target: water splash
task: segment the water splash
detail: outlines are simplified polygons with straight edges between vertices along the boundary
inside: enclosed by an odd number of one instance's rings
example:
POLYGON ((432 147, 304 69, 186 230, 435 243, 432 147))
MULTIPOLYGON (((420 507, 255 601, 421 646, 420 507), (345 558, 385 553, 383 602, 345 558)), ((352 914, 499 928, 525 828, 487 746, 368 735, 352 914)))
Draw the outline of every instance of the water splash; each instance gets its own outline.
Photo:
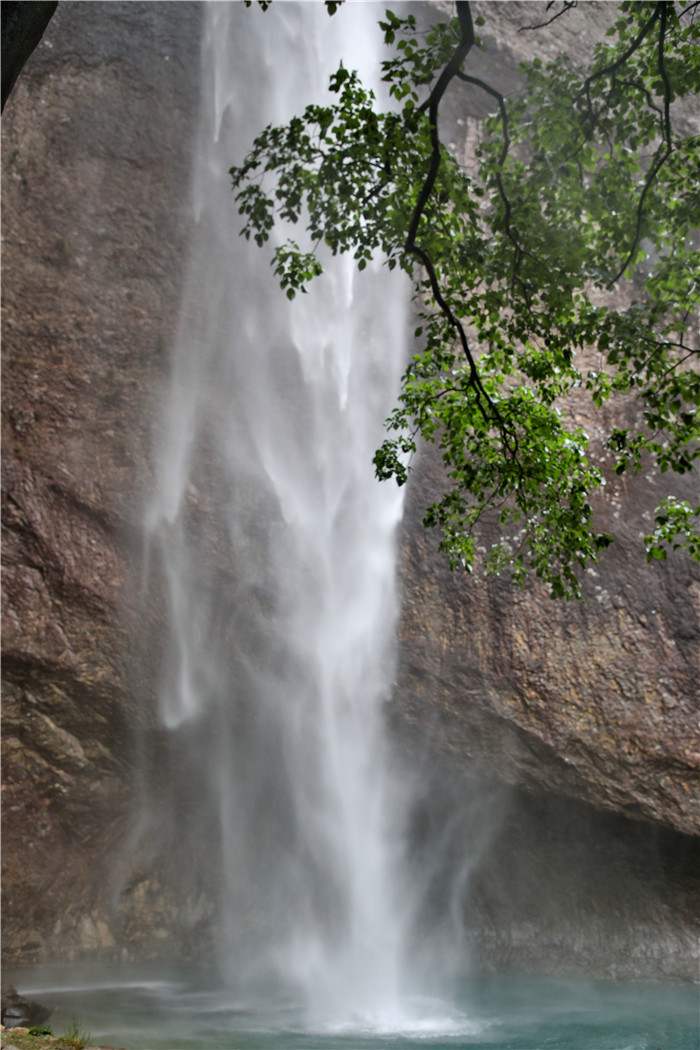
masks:
POLYGON ((233 981, 278 976, 302 996, 311 1017, 398 1017, 408 921, 401 885, 407 802, 384 737, 381 711, 394 677, 395 532, 401 513, 401 493, 374 480, 371 459, 396 392, 403 361, 405 309, 399 286, 379 264, 358 275, 350 260, 334 260, 310 294, 289 304, 275 287, 266 256, 240 239, 227 172, 263 125, 283 121, 310 102, 323 100, 328 77, 341 59, 376 81, 380 64, 374 4, 352 4, 330 20, 321 4, 275 4, 266 15, 234 4, 210 3, 205 10, 202 111, 194 184, 195 229, 157 461, 158 478, 147 515, 152 557, 158 559, 168 603, 168 636, 161 678, 160 718, 186 751, 193 809, 217 818, 218 843, 207 847, 221 864, 220 947, 233 981))

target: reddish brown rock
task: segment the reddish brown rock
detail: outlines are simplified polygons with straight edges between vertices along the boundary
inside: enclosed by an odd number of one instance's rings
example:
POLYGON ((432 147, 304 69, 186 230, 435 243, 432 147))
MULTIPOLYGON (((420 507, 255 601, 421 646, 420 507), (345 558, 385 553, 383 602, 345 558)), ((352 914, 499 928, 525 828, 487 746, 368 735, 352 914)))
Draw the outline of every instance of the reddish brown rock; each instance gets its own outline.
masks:
POLYGON ((138 564, 142 493, 150 478, 151 421, 167 345, 175 322, 188 225, 189 143, 197 106, 199 12, 194 4, 181 4, 176 19, 162 19, 152 4, 103 6, 63 3, 19 80, 3 114, 3 832, 4 946, 6 959, 24 961, 114 952, 125 920, 111 906, 120 889, 123 844, 132 812, 137 734, 148 719, 149 681, 133 643, 139 616, 138 564))
POLYGON ((433 706, 435 742, 446 754, 477 756, 491 773, 512 783, 540 787, 697 835, 700 824, 700 696, 700 573, 682 554, 664 563, 647 565, 641 540, 654 496, 643 479, 627 482, 621 500, 625 516, 618 539, 584 583, 585 602, 555 603, 537 584, 519 592, 506 581, 450 574, 436 548, 436 538, 420 531, 416 504, 428 498, 432 478, 439 475, 439 466, 426 458, 414 482, 402 558, 404 601, 400 632, 402 651, 396 714, 425 733, 425 712, 433 706))

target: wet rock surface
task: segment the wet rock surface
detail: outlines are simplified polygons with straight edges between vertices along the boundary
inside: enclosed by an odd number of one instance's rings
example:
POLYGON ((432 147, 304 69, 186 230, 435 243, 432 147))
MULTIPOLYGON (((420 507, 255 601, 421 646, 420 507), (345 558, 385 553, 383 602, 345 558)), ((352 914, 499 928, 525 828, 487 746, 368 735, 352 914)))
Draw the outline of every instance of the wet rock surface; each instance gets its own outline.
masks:
POLYGON ((451 575, 437 549, 437 538, 420 530, 420 514, 439 481, 440 467, 427 455, 418 469, 409 506, 401 566, 404 584, 399 684, 394 705, 395 718, 450 757, 477 757, 494 776, 577 798, 639 819, 652 820, 692 836, 700 827, 700 696, 700 575, 692 562, 675 556, 661 566, 646 564, 642 539, 657 494, 644 479, 633 479, 611 503, 623 509, 625 520, 614 522, 617 540, 584 582, 585 602, 557 603, 535 584, 519 592, 507 580, 451 575))
MULTIPOLYGON (((174 824, 134 856, 134 799, 180 779, 182 819, 190 819, 194 792, 176 742, 165 743, 152 722, 159 609, 157 587, 145 611, 141 591, 141 506, 151 481, 152 422, 165 382, 187 243, 190 159, 197 108, 199 10, 196 4, 62 4, 19 80, 3 115, 3 799, 4 951, 11 961, 168 956, 174 940, 187 957, 206 945, 213 922, 208 882, 217 857, 204 855, 191 881, 175 885, 167 858, 180 857, 174 824), (138 771, 144 751, 158 756, 155 782, 144 784, 138 771)), ((700 576, 685 559, 647 567, 639 538, 663 490, 654 476, 621 482, 608 510, 621 537, 586 583, 585 604, 553 603, 537 586, 516 593, 506 581, 451 576, 419 518, 440 480, 440 463, 426 453, 412 481, 400 555, 402 599, 399 676, 388 714, 407 756, 478 795, 483 788, 486 833, 476 852, 468 919, 477 959, 484 967, 692 977, 698 905, 700 608, 700 576)), ((498 63, 517 42, 518 4, 498 5, 498 63)), ((239 646, 254 646, 248 621, 223 601, 239 646)), ((217 530, 206 501, 194 493, 191 511, 201 529, 217 530)), ((212 543, 226 593, 234 593, 225 549, 212 543)), ((466 123, 484 117, 476 104, 466 123)))
MULTIPOLYGON (((438 537, 421 529, 422 513, 439 495, 445 480, 437 448, 422 451, 410 481, 400 561, 403 595, 400 672, 394 714, 407 727, 420 725, 419 738, 429 735, 445 756, 470 754, 501 779, 567 795, 640 819, 656 821, 693 836, 700 831, 700 567, 680 552, 661 564, 646 564, 643 537, 652 530, 654 508, 669 493, 693 501, 697 494, 697 477, 655 473, 650 467, 635 476, 616 477, 609 459, 605 489, 598 501, 593 527, 617 538, 583 580, 584 602, 554 602, 537 582, 520 591, 507 580, 451 573, 437 549, 438 537)), ((483 30, 485 50, 474 55, 475 69, 505 92, 518 90, 515 56, 549 58, 557 46, 565 46, 574 63, 586 61, 603 23, 615 17, 612 5, 587 4, 541 31, 522 34, 521 27, 548 20, 544 8, 536 3, 489 5, 483 30)), ((635 405, 623 394, 597 412, 583 393, 569 398, 568 410, 598 448, 611 425, 635 422, 635 405)), ((455 136, 466 127, 468 163, 468 126, 483 117, 484 92, 461 95, 462 118, 449 109, 444 124, 455 136)), ((486 525, 478 541, 484 550, 497 534, 486 525)))
POLYGON ((698 903, 700 896, 700 843, 696 837, 680 835, 650 822, 632 821, 547 792, 532 794, 515 791, 505 796, 499 822, 469 886, 467 913, 474 961, 491 972, 526 972, 553 975, 575 973, 588 978, 697 981, 697 951, 700 938, 698 903))
POLYGON ((178 4, 176 17, 166 18, 150 3, 98 5, 62 3, 19 80, 3 114, 3 828, 4 948, 7 958, 23 960, 115 953, 129 919, 114 906, 115 893, 127 914, 131 895, 124 889, 123 846, 131 820, 139 737, 147 724, 152 685, 138 640, 141 602, 136 567, 140 558, 142 493, 149 483, 153 412, 175 323, 189 218, 190 141, 198 103, 199 11, 196 4, 178 4))
POLYGON ((40 1026, 49 1018, 53 1009, 43 1005, 19 994, 13 985, 3 983, 2 990, 2 1003, 1 1007, 2 1023, 7 1028, 40 1026))

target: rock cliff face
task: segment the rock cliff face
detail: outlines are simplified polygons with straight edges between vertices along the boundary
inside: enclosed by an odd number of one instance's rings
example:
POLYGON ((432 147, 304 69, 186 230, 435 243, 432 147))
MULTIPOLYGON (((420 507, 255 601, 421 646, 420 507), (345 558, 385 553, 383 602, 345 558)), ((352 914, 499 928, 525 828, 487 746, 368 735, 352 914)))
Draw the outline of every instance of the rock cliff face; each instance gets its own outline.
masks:
MULTIPOLYGON (((161 854, 130 856, 142 748, 160 749, 163 778, 174 776, 182 757, 167 749, 148 719, 153 702, 153 666, 137 643, 145 617, 157 623, 157 604, 144 610, 140 595, 141 506, 151 479, 151 423, 165 379, 187 241, 189 158, 197 109, 199 9, 195 3, 63 3, 17 84, 3 115, 3 529, 3 800, 4 951, 10 962, 116 955, 155 956, 175 937, 185 953, 205 942, 210 909, 205 871, 177 889, 164 874, 161 854)), ((556 604, 535 587, 515 593, 505 581, 452 577, 420 523, 420 513, 439 481, 439 463, 426 452, 412 482, 400 559, 403 598, 399 674, 389 716, 407 754, 426 769, 426 807, 456 807, 469 795, 476 823, 463 831, 479 840, 467 911, 476 958, 482 965, 645 976, 693 977, 698 915, 700 575, 682 559, 646 567, 639 540, 661 487, 654 477, 622 482, 608 509, 622 538, 587 582, 585 604, 556 604), (488 834, 475 832, 479 808, 488 813, 488 834)), ((525 38, 516 36, 522 5, 501 3, 489 23, 501 71, 525 38)), ((590 14, 579 9, 579 30, 567 29, 569 41, 586 44, 590 14)), ((483 116, 482 100, 473 100, 466 124, 483 116)))
POLYGON ((29 959, 116 947, 117 928, 104 917, 116 850, 126 831, 133 787, 137 711, 147 710, 148 673, 135 665, 131 643, 136 623, 139 586, 131 568, 138 562, 141 494, 148 483, 153 401, 166 368, 167 344, 175 319, 187 233, 188 147, 197 110, 199 9, 193 4, 178 4, 174 19, 152 4, 63 4, 18 82, 3 114, 3 597, 4 937, 8 958, 29 959))
MULTIPOLYGON (((537 586, 515 592, 506 581, 459 578, 446 572, 431 540, 410 517, 403 551, 405 579, 400 694, 408 703, 397 701, 398 715, 418 724, 429 696, 434 702, 435 738, 447 753, 472 754, 496 774, 512 783, 524 782, 641 819, 654 821, 696 835, 700 816, 697 776, 699 755, 697 682, 700 645, 697 572, 678 558, 659 567, 645 564, 641 542, 653 505, 648 482, 634 479, 615 500, 627 520, 613 523, 620 540, 586 581, 584 603, 556 604, 537 586)), ((422 493, 430 486, 431 462, 416 485, 422 493)))

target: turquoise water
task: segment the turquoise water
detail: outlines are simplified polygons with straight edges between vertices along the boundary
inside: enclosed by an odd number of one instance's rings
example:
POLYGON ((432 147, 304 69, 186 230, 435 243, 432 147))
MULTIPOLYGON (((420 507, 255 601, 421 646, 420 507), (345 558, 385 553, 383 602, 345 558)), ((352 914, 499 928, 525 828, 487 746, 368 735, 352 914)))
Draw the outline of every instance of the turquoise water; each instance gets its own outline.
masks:
POLYGON ((486 977, 465 979, 452 998, 409 996, 397 1014, 344 1019, 320 1018, 310 1026, 297 1007, 278 991, 244 999, 211 988, 205 974, 120 971, 63 969, 9 974, 20 991, 56 1007, 49 1024, 57 1035, 75 1020, 81 1029, 89 1031, 94 1042, 138 1050, 371 1050, 412 1048, 490 1050, 697 1050, 700 1046, 699 988, 679 985, 641 985, 509 977, 486 977))

